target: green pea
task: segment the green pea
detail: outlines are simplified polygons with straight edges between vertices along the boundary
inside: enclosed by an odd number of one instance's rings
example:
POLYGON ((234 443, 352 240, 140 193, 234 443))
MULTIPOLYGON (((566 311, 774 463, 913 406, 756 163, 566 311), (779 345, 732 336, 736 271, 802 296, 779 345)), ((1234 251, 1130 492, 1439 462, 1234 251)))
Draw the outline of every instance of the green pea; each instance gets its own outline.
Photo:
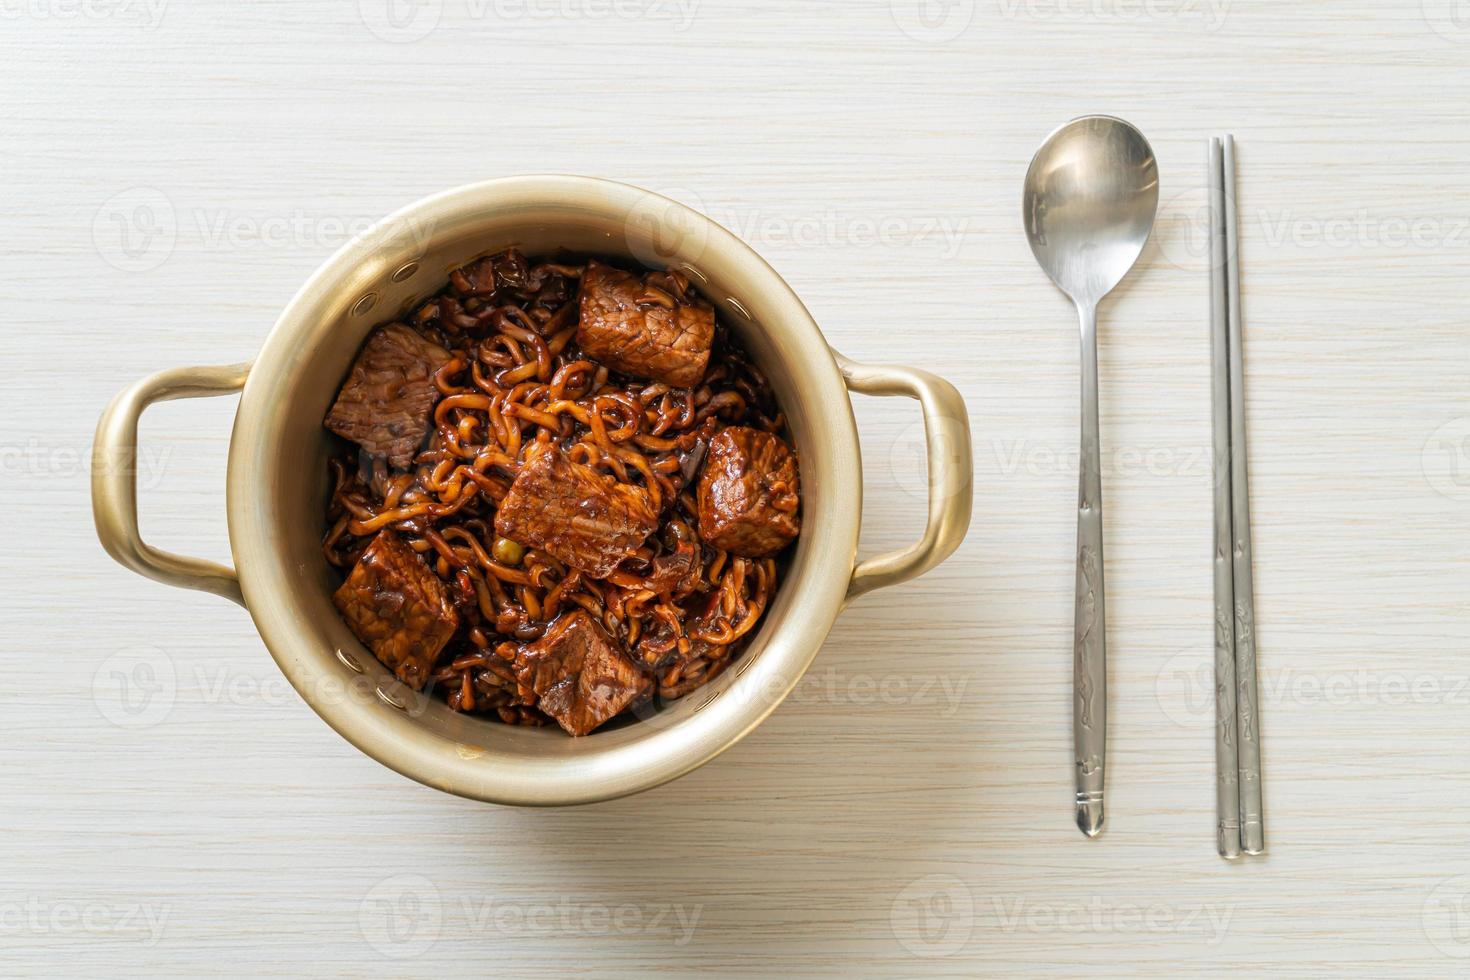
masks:
POLYGON ((492 550, 492 554, 496 561, 509 566, 514 566, 520 563, 524 555, 524 548, 516 542, 508 538, 500 537, 495 540, 492 550))

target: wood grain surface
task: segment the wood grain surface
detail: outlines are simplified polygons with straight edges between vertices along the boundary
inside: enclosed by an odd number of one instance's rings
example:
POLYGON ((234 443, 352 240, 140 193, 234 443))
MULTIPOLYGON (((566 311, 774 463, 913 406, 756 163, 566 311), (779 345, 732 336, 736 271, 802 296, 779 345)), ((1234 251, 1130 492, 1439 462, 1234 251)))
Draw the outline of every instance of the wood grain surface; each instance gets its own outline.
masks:
MULTIPOLYGON (((5 499, 0 551, 0 974, 141 975, 870 976, 1261 972, 1295 975, 1449 975, 1470 967, 1470 835, 1459 809, 1470 790, 1470 319, 1465 281, 1470 251, 1470 17, 1452 0, 353 0, 188 4, 166 0, 0 0, 0 461, 5 499), (913 364, 948 376, 968 398, 975 438, 975 524, 958 554, 921 581, 867 596, 845 613, 797 694, 741 745, 685 779, 629 800, 560 812, 501 809, 446 797, 386 771, 334 735, 286 686, 240 608, 145 581, 106 559, 91 528, 87 460, 93 425, 110 395, 149 371, 249 359, 292 292, 353 231, 424 193, 525 171, 598 174, 641 184, 700 208, 753 243, 804 297, 834 347, 857 359, 913 364), (1032 150, 1051 128, 1086 111, 1124 115, 1152 138, 1165 185, 1158 229, 1140 268, 1102 310, 1101 347, 1111 701, 1108 830, 1089 842, 1071 824, 1070 695, 1078 354, 1071 310, 1034 265, 1020 230, 1019 186, 1032 150), (1209 412, 1204 166, 1206 137, 1229 130, 1239 143, 1268 857, 1226 865, 1213 850, 1209 412)), ((234 404, 224 399, 159 406, 143 423, 142 522, 152 543, 225 561, 223 469, 234 404)), ((865 459, 865 553, 903 545, 923 521, 922 439, 911 402, 857 399, 865 459)))

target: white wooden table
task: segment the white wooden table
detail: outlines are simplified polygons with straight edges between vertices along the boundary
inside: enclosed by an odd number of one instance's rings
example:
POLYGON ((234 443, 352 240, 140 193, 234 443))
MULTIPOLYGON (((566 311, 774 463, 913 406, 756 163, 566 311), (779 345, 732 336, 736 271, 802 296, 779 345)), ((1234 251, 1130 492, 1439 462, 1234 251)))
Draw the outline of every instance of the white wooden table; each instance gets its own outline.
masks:
MULTIPOLYGON (((1258 971, 1441 975, 1470 968, 1470 761, 1470 316, 1464 311, 1470 252, 1470 23, 1449 0, 750 0, 422 0, 184 4, 150 0, 0 0, 0 301, 3 642, 0 706, 0 973, 345 975, 881 975, 1258 971), (854 358, 912 363, 949 376, 967 396, 975 429, 976 521, 960 553, 924 580, 863 599, 843 616, 799 693, 738 748, 671 786, 612 804, 558 812, 505 810, 450 798, 396 776, 343 743, 285 686, 244 613, 219 599, 155 586, 106 560, 91 530, 86 458, 97 413, 119 387, 164 366, 247 360, 298 283, 355 229, 422 194, 495 175, 541 171, 601 174, 662 190, 708 212, 756 245, 804 296, 833 345, 854 358), (1112 703, 1108 830, 1089 842, 1072 827, 1069 714, 1078 352, 1070 309, 1034 266, 1019 229, 1019 183, 1033 148, 1054 125, 1090 110, 1124 115, 1149 134, 1161 160, 1165 201, 1154 245, 1125 289, 1105 306, 1101 338, 1112 703), (1269 857, 1228 866, 1213 854, 1208 345, 1201 209, 1205 138, 1229 130, 1239 137, 1269 857)), ((143 525, 154 543, 226 559, 221 491, 232 405, 222 401, 161 405, 144 422, 143 525)), ((865 551, 901 545, 923 518, 915 409, 889 399, 857 403, 867 461, 865 551)))

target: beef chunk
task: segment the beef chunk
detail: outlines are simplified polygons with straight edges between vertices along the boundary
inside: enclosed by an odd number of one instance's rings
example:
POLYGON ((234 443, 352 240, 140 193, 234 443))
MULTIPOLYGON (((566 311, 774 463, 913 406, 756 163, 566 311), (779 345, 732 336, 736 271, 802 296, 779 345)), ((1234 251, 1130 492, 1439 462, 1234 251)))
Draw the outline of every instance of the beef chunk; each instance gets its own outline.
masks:
POLYGON ((454 633, 460 620, 441 581, 407 544, 390 530, 383 530, 375 537, 332 600, 353 632, 404 684, 415 690, 422 689, 442 648, 454 633))
POLYGON ((624 559, 636 551, 655 529, 658 519, 647 494, 641 489, 621 483, 567 457, 560 449, 547 447, 525 462, 498 510, 495 523, 497 533, 523 545, 544 550, 567 565, 595 578, 605 578, 624 559))
POLYGON ((586 354, 626 373, 684 388, 696 386, 707 367, 716 319, 712 308, 690 291, 682 302, 661 286, 668 284, 671 274, 655 273, 643 278, 595 261, 588 263, 581 280, 580 309, 577 343, 586 354))
POLYGON ((394 467, 407 468, 424 441, 431 411, 439 396, 432 375, 452 357, 450 353, 402 324, 391 324, 373 331, 355 363, 324 423, 328 429, 356 443, 372 456, 385 457, 394 467))
POLYGON ((525 290, 529 283, 530 275, 527 260, 518 250, 512 249, 479 259, 451 272, 450 281, 455 290, 464 295, 488 296, 501 289, 514 290, 525 290))
POLYGON ((763 557, 781 549, 799 534, 799 482, 796 456, 778 436, 748 427, 731 427, 720 432, 710 443, 698 491, 699 531, 706 542, 742 557, 763 557))
POLYGON ((537 708, 554 719, 572 736, 586 735, 642 697, 651 694, 652 680, 631 663, 587 612, 577 609, 558 618, 540 640, 519 649, 514 666, 524 700, 533 700, 537 708))

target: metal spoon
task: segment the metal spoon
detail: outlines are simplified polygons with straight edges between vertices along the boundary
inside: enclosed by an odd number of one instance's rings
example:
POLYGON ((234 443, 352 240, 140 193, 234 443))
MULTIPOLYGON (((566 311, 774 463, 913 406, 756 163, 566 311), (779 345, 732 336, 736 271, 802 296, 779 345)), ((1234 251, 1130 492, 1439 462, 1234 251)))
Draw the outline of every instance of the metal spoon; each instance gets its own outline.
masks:
POLYGON ((1048 277, 1077 305, 1081 334, 1082 388, 1074 658, 1074 739, 1076 774, 1076 822, 1085 835, 1095 837, 1104 823, 1104 776, 1106 733, 1106 639, 1096 329, 1096 305, 1123 279, 1140 255, 1154 223, 1159 193, 1157 163, 1148 142, 1132 125, 1110 116, 1089 116, 1076 119, 1052 133, 1033 157, 1024 185, 1023 218, 1031 249, 1048 277))

